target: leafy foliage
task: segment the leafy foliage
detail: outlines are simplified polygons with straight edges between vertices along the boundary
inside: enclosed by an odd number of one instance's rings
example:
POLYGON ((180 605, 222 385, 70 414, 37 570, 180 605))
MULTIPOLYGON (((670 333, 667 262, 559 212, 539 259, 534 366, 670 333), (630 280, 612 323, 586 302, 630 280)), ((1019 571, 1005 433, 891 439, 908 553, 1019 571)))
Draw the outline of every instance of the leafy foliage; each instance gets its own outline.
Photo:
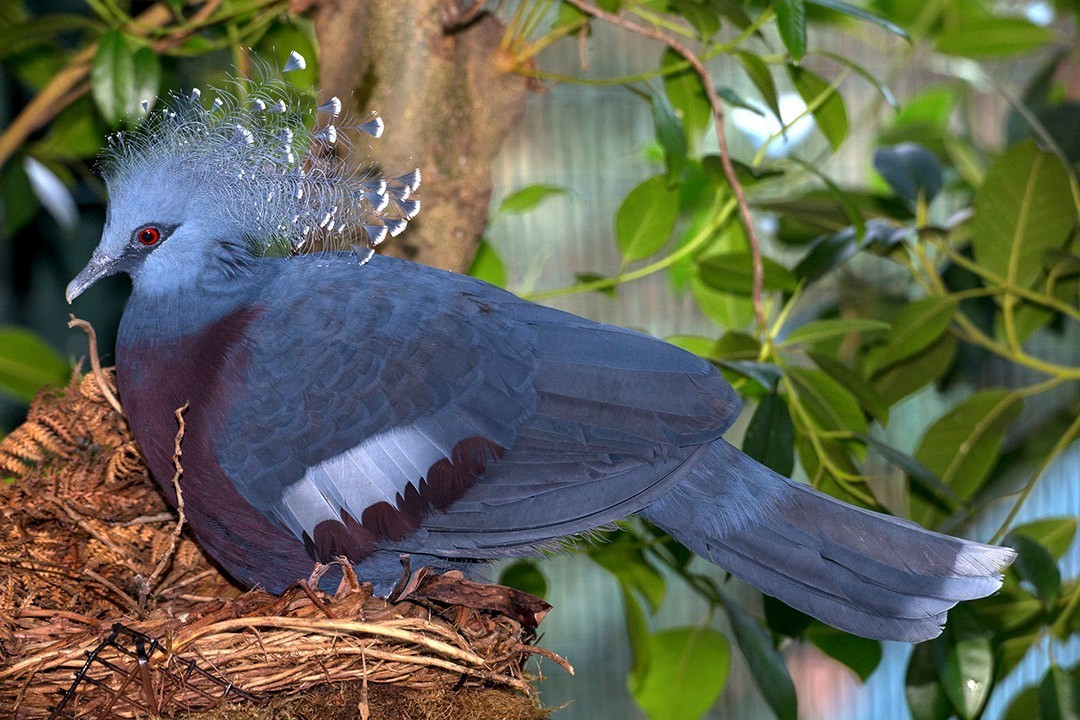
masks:
MULTIPOLYGON (((619 203, 613 219, 619 267, 578 274, 578 284, 541 295, 615 291, 624 283, 662 272, 714 322, 713 333, 670 339, 716 364, 752 407, 743 450, 782 474, 794 473, 843 500, 874 509, 902 509, 929 527, 956 531, 997 500, 1012 508, 998 534, 1020 554, 999 594, 958 608, 944 636, 914 648, 906 674, 906 698, 915 720, 978 719, 1000 680, 1046 637, 1068 638, 1080 630, 1080 579, 1063 576, 1058 562, 1076 535, 1076 517, 1049 518, 1015 527, 1016 511, 1045 470, 1080 434, 1080 369, 1066 359, 1039 355, 1030 339, 1039 334, 1076 332, 1080 291, 1076 131, 1080 102, 1063 78, 1075 72, 1075 39, 989 3, 874 0, 865 6, 830 0, 603 0, 598 7, 674 35, 703 59, 726 58, 736 79, 707 83, 677 51, 657 45, 656 70, 617 81, 643 100, 642 111, 655 124, 654 167, 619 203), (898 101, 885 81, 852 60, 815 48, 815 31, 849 28, 897 49, 904 62, 939 53, 977 62, 937 63, 941 83, 898 101), (753 214, 776 230, 764 245, 764 325, 754 320, 754 250, 740 217, 738 196, 715 150, 710 90, 730 109, 740 108, 763 121, 747 152, 729 159, 753 214), (988 147, 972 110, 979 89, 997 82, 979 62, 1016 56, 1056 47, 1012 104, 1006 144, 988 147), (828 161, 866 118, 874 118, 877 147, 871 163, 879 175, 866 187, 830 176, 828 161), (938 387, 949 405, 905 451, 887 440, 886 429, 900 402, 938 387), (1025 370, 1026 384, 988 388, 980 379, 987 362, 1025 370), (1030 399, 1054 397, 1061 411, 1042 424, 1017 422, 1030 399), (844 98, 853 82, 877 97, 881 112, 855 115, 844 98), (795 130, 806 121, 819 137, 798 145, 795 130), (900 482, 903 503, 881 491, 900 482), (866 267, 890 282, 867 279, 866 267)), ((0 172, 4 239, 28 248, 50 222, 20 159, 33 157, 85 197, 97 191, 88 167, 109 129, 137 120, 160 87, 200 67, 189 59, 227 51, 243 67, 248 46, 265 55, 315 43, 306 20, 286 14, 285 0, 233 0, 204 15, 172 0, 133 18, 122 3, 90 3, 85 14, 44 14, 16 2, 0 19, 0 65, 20 93, 40 95, 68 71, 84 72, 86 81, 38 120, 43 132, 16 141, 0 172)), ((699 717, 723 690, 734 648, 778 718, 795 718, 798 703, 781 647, 792 639, 811 643, 866 679, 881 660, 880 644, 843 635, 769 599, 762 619, 732 600, 728 587, 697 571, 688 550, 641 520, 584 552, 620 584, 633 663, 627 683, 638 703, 654 719, 699 717), (729 622, 723 633, 703 624, 652 631, 649 620, 670 593, 672 581, 683 584, 729 622)), ((543 48, 572 35, 585 45, 598 20, 565 2, 522 0, 510 21, 505 60, 526 74, 543 76, 543 48)), ((25 401, 41 384, 65 382, 69 366, 46 344, 25 330, 1 329, 0 393, 25 401)), ((1006 718, 1080 718, 1080 669, 1052 665, 1039 684, 1016 696, 1006 718)), ((522 188, 500 201, 496 213, 540 212, 549 203, 574 201, 569 189, 542 183, 522 188)), ((470 272, 497 285, 513 285, 492 244, 482 243, 470 272)), ((539 595, 548 583, 537 564, 525 560, 507 567, 501 580, 539 595)), ((316 77, 315 63, 292 79, 306 88, 316 77)), ((60 313, 36 308, 25 317, 60 313)))

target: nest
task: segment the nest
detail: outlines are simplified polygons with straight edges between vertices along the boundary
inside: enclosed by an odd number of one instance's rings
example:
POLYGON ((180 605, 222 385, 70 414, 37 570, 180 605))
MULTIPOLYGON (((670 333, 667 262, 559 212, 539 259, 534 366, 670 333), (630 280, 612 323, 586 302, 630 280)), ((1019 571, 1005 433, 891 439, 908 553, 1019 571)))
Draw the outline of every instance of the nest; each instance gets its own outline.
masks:
MULTIPOLYGON (((123 418, 108 404, 114 385, 108 370, 74 378, 66 391, 45 391, 36 398, 26 422, 0 443, 0 476, 16 477, 0 494, 0 708, 15 708, 10 717, 107 720, 213 710, 234 702, 265 703, 284 693, 329 692, 344 698, 341 683, 355 683, 361 718, 380 693, 369 692, 369 683, 426 694, 509 691, 520 712, 498 711, 503 717, 541 717, 524 668, 530 656, 543 655, 570 669, 561 659, 534 645, 536 627, 549 607, 542 600, 513 589, 470 582, 454 572, 439 576, 427 568, 405 572, 391 602, 372 596, 370 586, 359 583, 347 565, 339 591, 331 596, 302 581, 279 596, 240 590, 216 569, 167 508, 144 465, 123 418)), ((280 708, 270 717, 287 717, 280 708)))

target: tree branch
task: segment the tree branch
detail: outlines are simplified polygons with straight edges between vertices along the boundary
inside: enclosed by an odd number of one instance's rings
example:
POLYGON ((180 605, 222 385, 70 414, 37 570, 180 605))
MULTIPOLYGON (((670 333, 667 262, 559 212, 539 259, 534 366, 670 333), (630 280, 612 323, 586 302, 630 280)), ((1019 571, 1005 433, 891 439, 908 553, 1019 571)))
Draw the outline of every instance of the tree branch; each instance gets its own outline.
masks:
POLYGON ((724 110, 716 91, 711 75, 697 55, 680 41, 656 29, 638 24, 619 15, 608 12, 584 0, 566 0, 572 5, 588 15, 601 19, 635 34, 661 42, 685 59, 699 76, 714 115, 723 171, 735 196, 743 224, 746 230, 752 259, 753 275, 752 298, 755 315, 760 329, 764 332, 768 326, 762 297, 763 291, 764 271, 759 239, 756 232, 745 193, 732 163, 724 129, 724 110))

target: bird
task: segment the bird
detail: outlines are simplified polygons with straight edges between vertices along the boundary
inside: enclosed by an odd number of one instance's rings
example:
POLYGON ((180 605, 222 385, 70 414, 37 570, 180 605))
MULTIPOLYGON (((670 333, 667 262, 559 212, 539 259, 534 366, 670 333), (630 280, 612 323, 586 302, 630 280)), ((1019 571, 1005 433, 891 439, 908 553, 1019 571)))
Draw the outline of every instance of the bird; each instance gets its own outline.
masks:
POLYGON ((137 127, 110 135, 98 165, 108 194, 106 222, 92 258, 66 289, 69 304, 102 276, 127 273, 133 285, 118 330, 115 360, 119 395, 130 426, 154 477, 170 503, 177 500, 173 484, 177 410, 185 407, 181 489, 187 521, 204 549, 236 582, 276 593, 341 557, 380 594, 388 594, 401 575, 402 554, 435 569, 480 577, 493 560, 540 555, 572 544, 635 514, 655 524, 695 553, 762 591, 838 629, 876 639, 918 642, 940 634, 951 606, 997 591, 1014 551, 927 531, 911 521, 854 507, 773 472, 723 439, 741 411, 741 399, 710 362, 651 336, 535 304, 477 279, 373 252, 419 213, 419 170, 393 176, 376 167, 348 170, 336 148, 381 136, 383 124, 376 114, 344 119, 338 97, 321 102, 295 90, 283 74, 305 64, 294 52, 282 68, 206 93, 172 94, 137 127))

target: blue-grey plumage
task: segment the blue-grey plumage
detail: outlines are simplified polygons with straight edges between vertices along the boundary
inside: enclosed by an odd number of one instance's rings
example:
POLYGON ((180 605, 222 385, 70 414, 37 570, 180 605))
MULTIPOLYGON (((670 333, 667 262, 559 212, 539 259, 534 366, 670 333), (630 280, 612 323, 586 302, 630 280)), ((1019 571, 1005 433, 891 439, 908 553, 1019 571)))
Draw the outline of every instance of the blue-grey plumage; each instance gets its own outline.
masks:
MULTIPOLYGON (((312 141, 328 141, 331 134, 259 120, 278 99, 269 93, 254 103, 226 98, 222 123, 192 161, 165 121, 132 139, 106 178, 111 201, 103 239, 86 269, 68 286, 69 301, 106 273, 128 272, 134 283, 121 325, 117 351, 118 383, 129 422, 162 489, 170 497, 176 408, 187 404, 183 487, 187 518, 206 549, 239 581, 277 591, 308 574, 314 562, 344 556, 383 592, 400 574, 399 552, 439 567, 477 568, 477 560, 530 555, 638 512, 694 550, 764 591, 841 629, 876 638, 916 641, 937 635, 952 604, 994 592, 1013 552, 931 533, 907 522, 850 507, 770 472, 721 438, 741 410, 738 396, 708 362, 649 336, 535 305, 477 280, 378 255, 362 267, 349 252, 264 257, 274 227, 293 243, 296 234, 358 232, 370 238, 396 234, 420 207, 412 197, 420 175, 346 177, 327 165, 312 173, 312 141), (339 205, 344 194, 385 198, 354 213, 339 205), (282 141, 303 155, 295 163, 272 169, 282 141), (246 179, 241 189, 206 172, 208 168, 246 179)), ((213 125, 221 108, 186 112, 213 125)), ((312 112, 340 109, 330 101, 312 112)))

